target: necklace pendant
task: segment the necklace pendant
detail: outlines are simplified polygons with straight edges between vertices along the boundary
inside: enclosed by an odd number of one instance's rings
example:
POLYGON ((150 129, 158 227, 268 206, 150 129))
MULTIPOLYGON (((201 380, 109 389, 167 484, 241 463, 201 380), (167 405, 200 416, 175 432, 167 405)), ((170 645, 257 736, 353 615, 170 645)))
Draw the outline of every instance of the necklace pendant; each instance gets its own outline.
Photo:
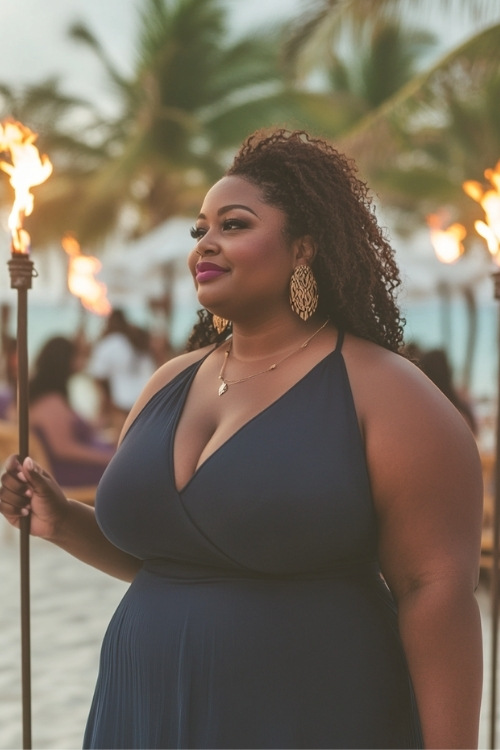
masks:
POLYGON ((219 386, 218 393, 219 397, 223 395, 227 392, 228 388, 228 386, 226 382, 222 381, 221 385, 219 386))

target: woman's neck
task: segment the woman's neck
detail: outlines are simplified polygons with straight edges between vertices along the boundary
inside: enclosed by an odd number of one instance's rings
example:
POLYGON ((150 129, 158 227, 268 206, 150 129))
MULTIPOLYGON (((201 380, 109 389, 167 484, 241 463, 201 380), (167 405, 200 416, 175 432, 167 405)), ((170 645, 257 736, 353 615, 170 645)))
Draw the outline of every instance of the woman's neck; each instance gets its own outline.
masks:
POLYGON ((281 353, 286 353, 288 349, 299 346, 325 322, 325 318, 319 315, 312 316, 306 323, 291 312, 291 316, 283 316, 268 320, 264 323, 244 324, 233 323, 232 357, 241 361, 256 361, 275 357, 281 353))

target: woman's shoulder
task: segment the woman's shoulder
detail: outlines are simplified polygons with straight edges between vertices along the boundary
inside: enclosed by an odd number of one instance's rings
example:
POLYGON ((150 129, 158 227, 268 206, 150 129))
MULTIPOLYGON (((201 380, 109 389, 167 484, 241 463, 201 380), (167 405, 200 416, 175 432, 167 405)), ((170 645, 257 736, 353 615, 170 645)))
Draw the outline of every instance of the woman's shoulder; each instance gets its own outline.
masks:
POLYGON ((405 357, 373 343, 353 336, 346 336, 343 352, 359 419, 365 434, 371 433, 395 443, 402 439, 416 443, 420 441, 436 443, 445 442, 453 436, 453 440, 461 440, 466 447, 475 444, 472 432, 462 416, 451 402, 418 366, 405 357))
POLYGON ((176 377, 187 369, 201 360, 214 349, 214 345, 209 345, 193 351, 183 353, 174 357, 166 362, 158 368, 149 383, 153 389, 158 390, 166 385, 176 377))
POLYGON ((208 346, 192 351, 181 354, 169 360, 158 368, 149 380, 125 421, 123 435, 134 419, 155 394, 170 383, 178 376, 199 362, 214 349, 214 345, 208 345, 208 346))
MULTIPOLYGON (((375 387, 381 391, 392 390, 396 385, 403 391, 408 391, 414 396, 419 392, 423 394, 433 391, 441 393, 417 365, 401 354, 389 350, 378 344, 350 334, 346 334, 342 350, 349 373, 350 378, 365 384, 371 383, 375 387)), ((443 395, 443 401, 447 400, 443 395)))

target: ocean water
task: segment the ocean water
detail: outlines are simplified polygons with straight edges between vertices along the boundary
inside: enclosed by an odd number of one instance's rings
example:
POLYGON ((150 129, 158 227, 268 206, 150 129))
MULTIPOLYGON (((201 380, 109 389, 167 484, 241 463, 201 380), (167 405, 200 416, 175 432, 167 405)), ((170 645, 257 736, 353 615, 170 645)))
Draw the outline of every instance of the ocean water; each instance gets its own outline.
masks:
MULTIPOLYGON (((445 302, 437 298, 402 304, 402 312, 406 319, 405 340, 416 344, 423 349, 434 348, 445 348, 452 366, 456 385, 467 392, 472 401, 479 419, 487 424, 489 433, 484 439, 488 445, 492 442, 498 390, 499 354, 498 320, 499 308, 494 300, 482 300, 478 305, 474 339, 473 355, 469 363, 467 355, 468 318, 465 303, 458 297, 445 302), (467 369, 470 373, 469 383, 464 380, 467 369)), ((79 327, 83 327, 87 339, 91 342, 97 339, 104 325, 103 318, 90 313, 83 313, 77 301, 71 298, 67 302, 52 304, 30 301, 28 317, 28 343, 30 364, 47 339, 55 335, 73 336, 79 327)), ((175 348, 182 349, 196 318, 196 301, 189 297, 174 309, 170 337, 175 348)), ((74 393, 81 411, 91 418, 96 408, 96 396, 91 385, 85 378, 77 379, 74 393)), ((125 310, 132 321, 149 329, 161 330, 161 322, 152 319, 147 307, 136 306, 125 310)), ((12 311, 11 329, 15 328, 15 310, 12 311)))
POLYGON ((435 299, 403 305, 402 310, 406 319, 405 334, 405 342, 414 342, 423 348, 443 348, 447 353, 452 366, 457 386, 466 388, 474 399, 496 399, 498 386, 499 339, 498 334, 498 307, 494 300, 490 302, 483 301, 478 306, 473 338, 472 359, 468 357, 467 346, 470 325, 466 307, 461 300, 446 301, 435 299), (465 382, 465 374, 470 368, 470 383, 465 382))
MULTIPOLYGON (((447 352, 453 367, 457 383, 463 386, 463 374, 466 367, 466 353, 468 323, 466 306, 458 299, 445 304, 437 298, 423 301, 402 304, 402 311, 406 320, 405 331, 406 342, 416 342, 423 348, 444 348, 447 352)), ((29 304, 28 321, 28 341, 30 360, 34 357, 42 345, 49 337, 60 334, 70 336, 82 325, 88 339, 92 342, 99 336, 104 324, 103 319, 95 314, 84 312, 72 298, 66 303, 50 304, 37 302, 29 304)), ((471 373, 470 389, 476 398, 491 397, 496 395, 498 363, 498 306, 493 300, 478 305, 471 373)), ((196 319, 196 305, 190 300, 183 306, 179 306, 174 310, 171 334, 172 343, 178 348, 182 347, 196 319)), ((131 320, 139 325, 159 330, 159 322, 151 319, 147 309, 138 306, 125 310, 131 320)), ((15 328, 15 312, 13 309, 10 327, 12 334, 15 328)))

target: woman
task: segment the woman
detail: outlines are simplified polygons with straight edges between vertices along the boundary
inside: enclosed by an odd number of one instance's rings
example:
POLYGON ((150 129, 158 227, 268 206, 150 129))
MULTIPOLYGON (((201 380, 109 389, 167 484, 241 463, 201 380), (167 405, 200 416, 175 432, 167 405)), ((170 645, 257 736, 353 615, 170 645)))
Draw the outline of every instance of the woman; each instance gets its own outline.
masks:
POLYGON ((48 340, 39 352, 29 386, 30 408, 29 406, 30 427, 41 442, 50 462, 50 469, 54 477, 60 484, 73 487, 97 485, 104 471, 115 451, 116 447, 100 437, 91 423, 80 416, 71 406, 68 389, 71 377, 81 370, 81 357, 76 344, 65 337, 57 336, 48 340))
POLYGON ((85 739, 85 747, 380 748, 400 747, 470 748, 476 745, 481 686, 481 634, 474 590, 477 582, 481 525, 481 469, 474 440, 456 410, 424 375, 400 354, 402 330, 394 295, 399 279, 391 250, 374 217, 365 185, 356 178, 353 166, 329 144, 300 132, 280 131, 249 137, 224 177, 208 193, 192 233, 196 242, 188 261, 204 310, 190 340, 190 351, 167 363, 154 375, 127 419, 121 446, 100 483, 95 512, 65 499, 49 475, 27 459, 22 466, 12 457, 3 478, 1 510, 13 525, 30 513, 32 533, 43 536, 91 564, 132 583, 108 629, 102 652, 100 673, 85 739))

